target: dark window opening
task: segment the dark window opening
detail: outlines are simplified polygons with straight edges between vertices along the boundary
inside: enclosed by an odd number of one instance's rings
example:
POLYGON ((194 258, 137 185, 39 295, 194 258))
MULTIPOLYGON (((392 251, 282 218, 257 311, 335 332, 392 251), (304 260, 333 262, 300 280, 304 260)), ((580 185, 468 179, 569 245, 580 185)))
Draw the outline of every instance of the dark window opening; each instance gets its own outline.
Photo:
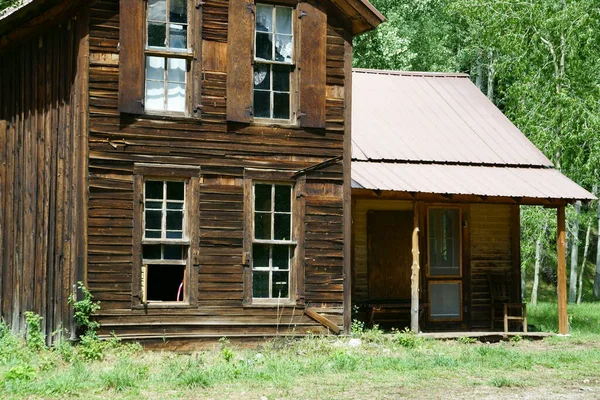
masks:
POLYGON ((184 300, 184 287, 185 265, 148 265, 147 290, 147 301, 158 301, 175 302, 184 300))

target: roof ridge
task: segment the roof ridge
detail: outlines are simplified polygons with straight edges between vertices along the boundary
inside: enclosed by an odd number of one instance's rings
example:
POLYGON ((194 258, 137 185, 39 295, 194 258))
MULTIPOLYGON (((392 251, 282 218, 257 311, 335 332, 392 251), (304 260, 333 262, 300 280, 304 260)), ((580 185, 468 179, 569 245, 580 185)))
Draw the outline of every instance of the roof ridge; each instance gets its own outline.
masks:
POLYGON ((461 78, 469 78, 469 75, 465 73, 433 72, 421 71, 411 71, 389 70, 372 69, 358 68, 353 68, 354 73, 374 74, 381 75, 406 76, 429 77, 461 78))

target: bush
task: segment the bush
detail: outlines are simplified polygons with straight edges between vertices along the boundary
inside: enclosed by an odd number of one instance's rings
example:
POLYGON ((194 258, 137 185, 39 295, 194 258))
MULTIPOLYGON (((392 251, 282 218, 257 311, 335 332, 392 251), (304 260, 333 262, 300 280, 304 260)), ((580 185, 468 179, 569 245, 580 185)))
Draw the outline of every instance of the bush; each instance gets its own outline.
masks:
POLYGON ((407 348, 416 348, 421 342, 419 338, 417 338, 416 334, 407 328, 403 329, 405 330, 397 331, 395 335, 395 342, 400 345, 407 348))
POLYGON ((34 351, 38 351, 45 348, 45 337, 41 329, 41 323, 42 317, 34 312, 29 311, 25 312, 25 317, 27 326, 26 341, 27 345, 30 349, 34 351))

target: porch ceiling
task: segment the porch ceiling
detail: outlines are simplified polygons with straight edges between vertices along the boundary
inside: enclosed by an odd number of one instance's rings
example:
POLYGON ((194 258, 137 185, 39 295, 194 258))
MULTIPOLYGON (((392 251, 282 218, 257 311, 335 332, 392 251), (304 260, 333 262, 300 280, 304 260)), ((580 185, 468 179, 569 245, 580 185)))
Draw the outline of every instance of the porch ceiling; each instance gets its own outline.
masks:
POLYGON ((410 192, 455 195, 453 194, 468 195, 528 198, 535 199, 580 200, 592 200, 596 197, 553 168, 505 167, 435 164, 373 162, 352 160, 352 188, 405 192, 410 192))

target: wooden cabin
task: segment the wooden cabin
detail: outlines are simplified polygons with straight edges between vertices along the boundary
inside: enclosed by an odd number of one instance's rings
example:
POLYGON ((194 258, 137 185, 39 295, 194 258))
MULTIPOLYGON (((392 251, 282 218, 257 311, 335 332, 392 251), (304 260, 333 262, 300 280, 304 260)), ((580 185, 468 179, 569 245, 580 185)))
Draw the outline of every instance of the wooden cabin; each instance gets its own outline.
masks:
POLYGON ((68 297, 82 280, 102 307, 96 315, 105 336, 113 332, 123 338, 176 343, 208 337, 262 337, 338 331, 350 324, 349 280, 351 243, 344 240, 350 230, 350 137, 352 38, 381 24, 384 18, 367 0, 261 0, 94 0, 32 0, 0 17, 0 203, 1 317, 17 332, 24 332, 24 311, 34 311, 44 317, 44 333, 75 331, 68 297))
MULTIPOLYGON (((355 70, 353 77, 352 154, 352 303, 360 309, 362 318, 370 324, 379 323, 399 327, 420 325, 422 331, 489 331, 492 327, 490 276, 504 276, 507 295, 513 303, 521 303, 520 248, 520 205, 535 205, 556 208, 558 221, 558 294, 560 333, 567 333, 565 253, 565 205, 576 200, 591 200, 595 197, 555 170, 552 164, 485 96, 464 74, 410 73, 386 71, 355 70), (411 242, 416 230, 419 239, 411 242), (418 250, 418 255, 413 259, 413 250, 418 250)), ((493 330, 503 331, 501 320, 493 330)), ((511 324, 510 330, 522 329, 511 324)))

